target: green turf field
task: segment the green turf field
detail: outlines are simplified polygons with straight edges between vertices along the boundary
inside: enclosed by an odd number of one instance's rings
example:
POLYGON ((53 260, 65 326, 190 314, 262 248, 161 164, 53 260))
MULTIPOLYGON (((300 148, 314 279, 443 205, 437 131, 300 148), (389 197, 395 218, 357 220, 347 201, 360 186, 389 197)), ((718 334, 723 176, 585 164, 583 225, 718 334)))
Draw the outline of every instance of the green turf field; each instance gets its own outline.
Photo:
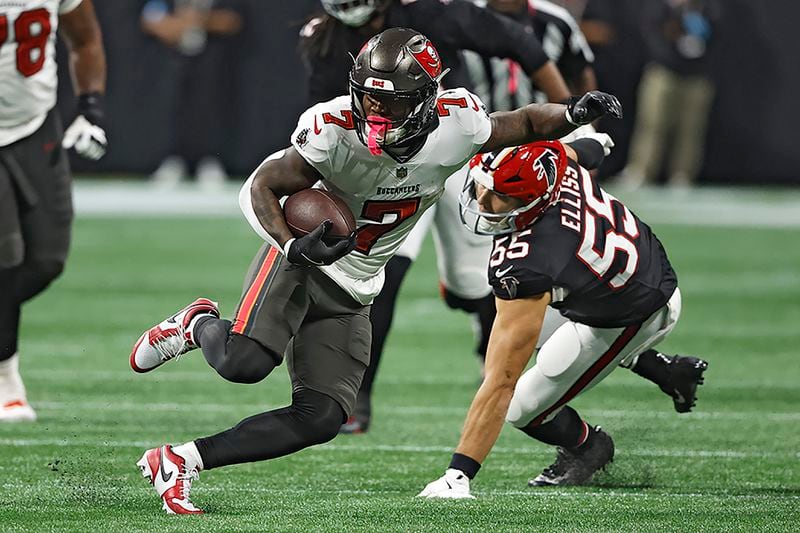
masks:
POLYGON ((448 311, 438 299, 432 247, 428 246, 408 279, 377 385, 374 426, 368 435, 339 437, 331 443, 278 460, 205 472, 195 486, 192 499, 209 513, 202 517, 168 517, 161 512, 159 499, 134 466, 144 449, 165 442, 181 442, 225 429, 247 415, 285 404, 290 394, 284 366, 258 385, 232 385, 217 377, 196 352, 147 376, 133 375, 128 366, 129 348, 140 332, 201 294, 220 300, 224 313, 231 313, 237 301, 243 274, 259 241, 240 220, 81 218, 76 222, 73 252, 65 277, 25 309, 21 367, 40 423, 0 426, 0 531, 166 531, 278 530, 283 531, 505 531, 796 530, 800 525, 800 375, 800 230, 692 227, 685 225, 655 225, 680 275, 684 313, 676 330, 663 346, 664 350, 698 354, 711 361, 696 413, 678 416, 658 389, 622 368, 573 404, 593 423, 602 424, 617 441, 617 460, 589 487, 567 490, 530 490, 526 480, 552 461, 552 450, 507 427, 473 486, 477 501, 418 501, 412 496, 445 469, 478 378, 468 317, 448 311))

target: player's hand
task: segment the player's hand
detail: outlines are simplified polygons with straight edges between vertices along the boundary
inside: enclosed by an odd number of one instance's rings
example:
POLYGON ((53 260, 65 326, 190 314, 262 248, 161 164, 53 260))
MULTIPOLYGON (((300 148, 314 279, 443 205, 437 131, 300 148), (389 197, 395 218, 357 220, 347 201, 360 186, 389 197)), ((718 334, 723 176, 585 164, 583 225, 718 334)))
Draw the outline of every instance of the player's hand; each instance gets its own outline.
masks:
POLYGON ((591 91, 578 98, 574 97, 570 99, 566 112, 566 118, 572 125, 579 126, 588 124, 606 115, 619 119, 622 119, 622 107, 618 99, 613 95, 599 91, 591 91))
POLYGON ((62 146, 66 149, 74 148, 77 153, 83 157, 93 160, 98 160, 105 154, 107 146, 107 140, 104 128, 104 96, 99 92, 89 92, 78 95, 77 110, 77 116, 64 135, 62 146))
POLYGON ((591 139, 599 143, 603 148, 604 156, 609 156, 615 144, 612 138, 607 133, 597 132, 587 132, 584 134, 579 135, 574 139, 576 140, 584 138, 591 139))
POLYGON ((103 128, 90 122, 82 115, 78 115, 66 131, 63 138, 62 145, 65 149, 75 148, 76 153, 85 158, 93 160, 98 160, 105 154, 107 145, 107 140, 105 132, 103 128))
POLYGON ((437 498, 442 499, 476 499, 470 494, 469 479, 465 473, 460 470, 451 468, 446 470, 445 474, 438 479, 428 484, 417 496, 429 499, 437 498))
POLYGON ((318 266, 329 265, 352 251, 356 244, 355 233, 331 246, 327 245, 323 240, 332 227, 332 221, 326 220, 311 232, 302 237, 291 239, 284 245, 284 253, 289 262, 298 266, 318 266))

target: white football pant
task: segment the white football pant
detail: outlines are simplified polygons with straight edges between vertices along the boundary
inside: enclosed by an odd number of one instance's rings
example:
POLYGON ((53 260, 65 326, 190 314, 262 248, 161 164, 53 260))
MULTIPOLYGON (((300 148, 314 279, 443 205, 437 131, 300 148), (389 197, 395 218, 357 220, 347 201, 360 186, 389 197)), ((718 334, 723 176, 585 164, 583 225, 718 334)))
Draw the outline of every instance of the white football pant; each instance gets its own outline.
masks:
POLYGON ((596 385, 622 362, 628 363, 642 352, 656 345, 670 333, 678 321, 681 309, 681 293, 677 288, 670 301, 641 325, 622 328, 595 328, 568 320, 555 331, 544 343, 538 353, 535 365, 523 374, 516 386, 506 418, 515 427, 522 428, 533 422, 539 424, 549 421, 574 397, 596 385))
POLYGON ((488 261, 492 248, 492 237, 477 235, 469 231, 461 222, 458 199, 466 178, 469 165, 465 166, 447 179, 443 195, 438 202, 423 215, 409 234, 396 255, 408 258, 414 261, 418 255, 429 229, 433 226, 433 234, 440 282, 451 292, 462 299, 482 299, 491 293, 491 288, 488 282, 488 261))

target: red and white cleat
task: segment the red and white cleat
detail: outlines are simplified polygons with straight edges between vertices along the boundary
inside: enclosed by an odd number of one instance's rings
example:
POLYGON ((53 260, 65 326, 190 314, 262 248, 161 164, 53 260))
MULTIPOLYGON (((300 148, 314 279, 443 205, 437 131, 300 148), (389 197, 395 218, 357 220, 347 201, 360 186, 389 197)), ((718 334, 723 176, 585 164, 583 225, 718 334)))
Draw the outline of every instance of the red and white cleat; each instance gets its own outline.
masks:
POLYGON ((130 365, 135 372, 142 373, 151 371, 168 361, 198 347, 193 338, 193 320, 207 314, 218 319, 220 315, 217 303, 205 298, 199 298, 176 313, 143 333, 134 345, 130 358, 130 365))
POLYGON ((0 406, 0 423, 5 422, 35 422, 37 417, 35 412, 31 406, 23 398, 18 400, 11 400, 6 402, 0 406))
POLYGON ((137 464, 145 478, 152 484, 163 501, 163 509, 169 514, 203 514, 202 510, 196 507, 189 499, 192 481, 199 478, 199 467, 190 458, 186 458, 176 453, 170 445, 164 445, 158 448, 147 450, 137 464))

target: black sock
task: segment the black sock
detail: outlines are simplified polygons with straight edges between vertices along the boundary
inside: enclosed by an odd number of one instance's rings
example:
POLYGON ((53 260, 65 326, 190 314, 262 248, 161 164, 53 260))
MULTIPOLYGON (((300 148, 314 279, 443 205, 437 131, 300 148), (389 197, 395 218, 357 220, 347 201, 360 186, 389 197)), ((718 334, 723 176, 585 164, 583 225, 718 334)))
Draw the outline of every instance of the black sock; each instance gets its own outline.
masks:
POLYGON ((471 314, 475 314, 479 322, 480 329, 479 336, 476 348, 476 352, 481 359, 485 359, 486 352, 488 345, 488 341, 493 323, 496 314, 495 299, 492 293, 482 298, 474 299, 468 299, 460 297, 446 288, 442 286, 442 296, 447 306, 452 309, 461 310, 471 314))
POLYGON ((489 294, 478 302, 477 316, 479 321, 480 329, 480 336, 476 350, 481 359, 485 360, 489 339, 496 313, 495 298, 493 294, 489 294))
POLYGON ((568 448, 573 448, 585 442, 587 435, 588 425, 583 421, 578 413, 569 406, 565 406, 554 419, 549 422, 536 426, 529 425, 520 429, 525 433, 535 439, 546 444, 568 448))
POLYGON ((9 269, 0 269, 0 362, 8 359, 17 352, 18 344, 20 309, 21 305, 17 299, 10 296, 14 294, 19 268, 13 268, 9 269))
POLYGON ((670 362, 669 358, 653 349, 649 349, 639 355, 634 366, 630 369, 635 373, 655 383, 660 386, 666 384, 669 379, 669 373, 668 366, 670 362))
POLYGON ((344 411, 338 403, 330 397, 322 393, 300 387, 293 392, 290 406, 249 417, 230 429, 209 437, 197 439, 195 443, 202 458, 204 469, 214 468, 234 464, 264 460, 287 455, 309 446, 326 442, 335 437, 344 418, 344 411))

